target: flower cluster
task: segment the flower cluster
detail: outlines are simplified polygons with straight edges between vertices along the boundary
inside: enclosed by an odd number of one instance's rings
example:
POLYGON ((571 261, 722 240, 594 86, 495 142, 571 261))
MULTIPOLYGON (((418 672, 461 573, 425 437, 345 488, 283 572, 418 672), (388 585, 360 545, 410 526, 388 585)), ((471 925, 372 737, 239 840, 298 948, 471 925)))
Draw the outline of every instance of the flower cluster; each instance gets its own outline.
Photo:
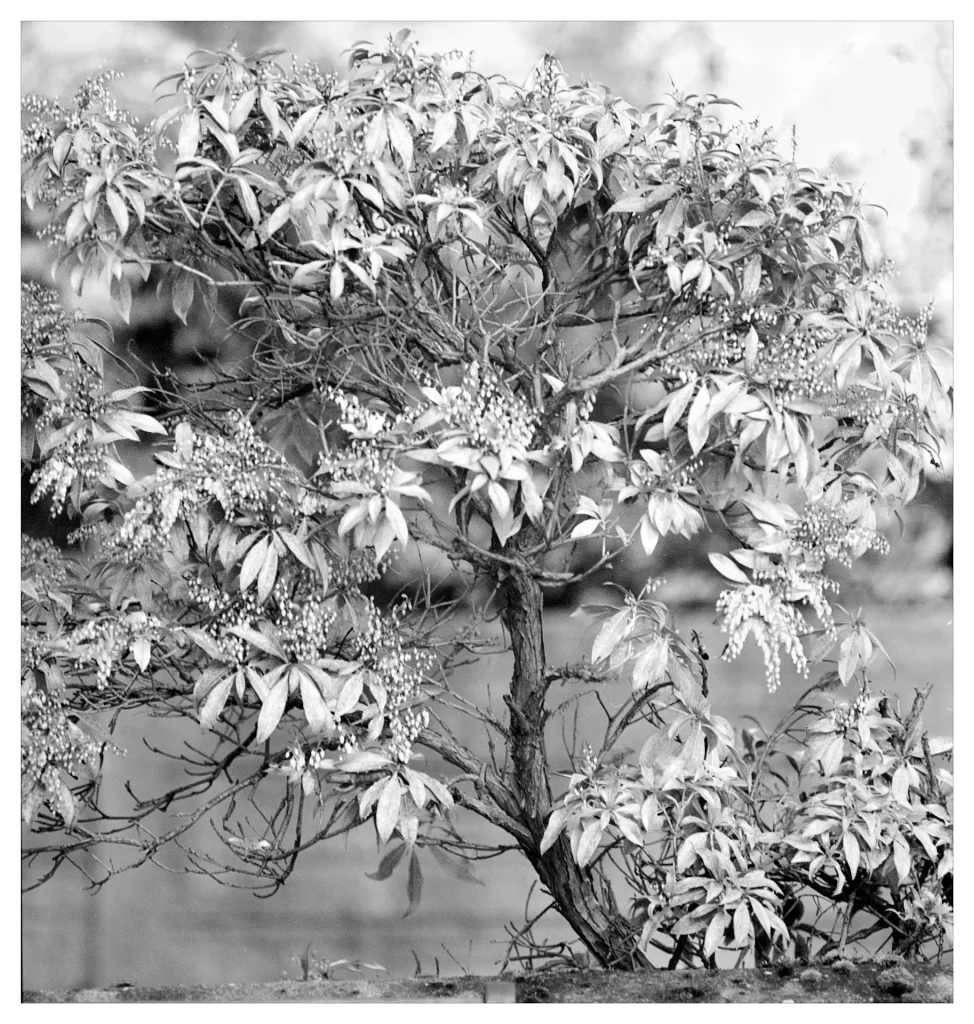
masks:
POLYGON ((464 487, 452 498, 450 512, 461 499, 484 490, 490 505, 491 525, 502 543, 519 530, 524 514, 536 521, 543 511, 542 494, 547 484, 547 474, 540 468, 533 469, 529 463, 544 463, 548 457, 546 452, 529 450, 540 421, 539 414, 522 396, 515 393, 489 366, 482 369, 476 361, 467 366, 460 385, 443 387, 424 386, 421 390, 430 405, 416 411, 412 426, 416 433, 437 427, 433 438, 439 442, 435 448, 410 451, 410 456, 420 461, 465 471, 464 487), (522 509, 514 506, 519 491, 522 509))
POLYGON ((850 500, 834 504, 825 498, 807 505, 800 520, 791 528, 790 535, 796 551, 801 551, 809 561, 835 559, 847 567, 871 547, 883 555, 889 552, 888 540, 875 530, 875 514, 866 495, 858 494, 850 500))
POLYGON ((56 591, 67 581, 68 571, 63 556, 54 543, 48 538, 32 538, 22 533, 21 540, 21 570, 23 575, 30 580, 33 587, 38 593, 56 591))
POLYGON ((282 456, 258 437, 248 419, 242 413, 234 412, 226 417, 226 435, 194 432, 188 424, 181 424, 177 431, 175 451, 157 456, 166 465, 154 475, 148 492, 136 500, 134 507, 127 512, 112 540, 114 548, 127 552, 130 557, 143 557, 156 553, 167 544, 173 525, 181 515, 195 512, 215 498, 228 517, 247 512, 269 517, 280 514, 288 499, 290 485, 294 482, 295 472, 282 456))
POLYGON ((58 446, 56 454, 45 459, 40 468, 34 471, 30 478, 34 487, 30 502, 36 503, 49 496, 52 516, 63 510, 69 491, 74 487, 83 487, 88 481, 104 477, 109 468, 109 457, 104 447, 93 447, 88 436, 76 432, 58 446))
POLYGON ((276 622, 279 632, 278 636, 283 652, 294 662, 312 662, 323 654, 329 644, 329 632, 338 616, 334 601, 310 596, 303 598, 300 602, 287 599, 284 594, 275 593, 278 611, 276 622))
POLYGON ((350 533, 354 547, 360 552, 370 546, 374 548, 376 565, 381 562, 394 541, 405 547, 409 540, 408 526, 401 508, 404 499, 411 498, 426 502, 430 500, 417 473, 401 469, 396 462, 395 435, 399 425, 382 411, 364 407, 355 396, 334 390, 327 394, 339 406, 341 426, 347 437, 346 443, 338 449, 327 446, 319 453, 319 464, 313 478, 318 491, 307 488, 301 493, 300 508, 308 516, 319 510, 344 510, 338 528, 339 537, 350 533))
POLYGON ((434 408, 421 416, 417 425, 430 425, 441 419, 447 426, 446 437, 459 436, 464 438, 465 443, 479 452, 496 456, 503 462, 525 458, 539 422, 538 413, 520 396, 511 391, 489 367, 483 368, 475 361, 467 366, 460 385, 437 389, 431 386, 421 389, 434 408))
POLYGON ((79 665, 96 665, 96 685, 100 691, 107 686, 117 665, 128 653, 132 655, 141 670, 147 666, 152 643, 160 639, 164 630, 163 623, 154 616, 138 610, 117 614, 107 614, 90 618, 66 636, 73 655, 79 665))
POLYGON ((70 780, 97 774, 104 751, 108 748, 118 752, 112 745, 92 739, 76 724, 58 693, 52 690, 40 690, 26 684, 22 689, 22 738, 21 743, 22 811, 25 824, 31 825, 40 806, 46 803, 61 816, 66 825, 73 826, 77 816, 77 804, 69 785, 70 780))
POLYGON ((836 731, 841 732, 856 728, 861 717, 869 711, 874 710, 879 703, 879 699, 872 696, 867 685, 864 684, 854 701, 848 704, 842 703, 836 703, 830 715, 831 721, 836 731))
POLYGON ((430 717, 428 708, 418 710, 408 707, 394 710, 390 719, 391 739, 389 743, 389 753, 396 760, 405 764, 410 758, 413 743, 429 725, 430 717))
POLYGON ((813 609, 824 629, 826 636, 834 641, 837 635, 832 608, 826 596, 826 591, 838 591, 838 583, 819 572, 810 570, 807 565, 794 558, 787 558, 782 562, 754 570, 754 578, 757 582, 768 585, 788 602, 808 605, 813 609))
POLYGON ((433 654, 426 649, 405 647, 401 620, 402 612, 396 607, 383 614, 373 607, 368 623, 355 638, 354 656, 377 676, 378 685, 387 697, 386 714, 392 734, 389 750, 391 756, 404 763, 408 760, 412 744, 429 723, 428 711, 414 706, 423 699, 422 684, 433 665, 433 654))
POLYGON ((727 661, 738 657, 748 635, 752 633, 763 654, 769 691, 774 692, 780 683, 781 662, 780 649, 784 647, 798 671, 804 675, 808 670, 808 662, 799 638, 808 632, 808 628, 799 610, 771 586, 751 584, 738 589, 722 591, 715 607, 721 619, 721 630, 730 635, 723 656, 727 661))

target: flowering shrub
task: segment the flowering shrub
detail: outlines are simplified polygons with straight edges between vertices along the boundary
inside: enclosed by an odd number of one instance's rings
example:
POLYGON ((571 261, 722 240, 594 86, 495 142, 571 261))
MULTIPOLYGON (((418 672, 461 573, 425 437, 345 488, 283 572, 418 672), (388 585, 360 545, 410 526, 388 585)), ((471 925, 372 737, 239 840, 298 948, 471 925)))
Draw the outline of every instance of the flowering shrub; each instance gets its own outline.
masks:
POLYGON ((49 873, 91 845, 117 843, 144 862, 220 808, 224 861, 185 846, 192 869, 278 887, 306 847, 369 821, 387 850, 374 877, 385 878, 407 858, 410 910, 420 903, 423 851, 463 879, 495 848, 464 841, 453 816, 458 807, 486 818, 522 851, 587 950, 605 966, 709 961, 724 946, 768 957, 794 939, 794 909, 806 897, 838 912, 837 932, 817 918, 805 931, 826 947, 863 939, 850 922, 861 910, 907 954, 925 952, 949 935, 950 781, 913 713, 903 721, 867 684, 880 641, 858 618, 836 621, 827 566, 884 546, 877 518, 913 497, 950 420, 950 355, 926 342, 927 317, 904 320, 883 292, 885 267, 857 196, 847 184, 785 160, 758 125, 719 121, 720 97, 678 94, 640 111, 596 84, 570 85, 555 59, 545 56, 523 86, 477 73, 455 55, 426 55, 402 32, 382 49, 353 46, 345 79, 278 54, 198 53, 167 81, 173 102, 150 127, 136 124, 113 103, 105 75, 88 82, 68 108, 34 97, 25 101, 23 197, 51 208, 49 235, 75 290, 101 288, 128 317, 134 279, 156 272, 160 295, 183 321, 198 297, 214 308, 222 286, 236 287, 255 351, 221 387, 184 387, 156 418, 140 410, 146 388, 127 385, 102 326, 60 312, 53 291, 24 287, 22 337, 22 459, 40 497, 76 516, 76 555, 28 544, 23 557, 23 821, 39 833, 24 855, 49 873), (619 604, 582 609, 601 620, 589 662, 553 671, 542 643, 543 589, 577 582, 637 541, 649 553, 668 535, 720 540, 710 560, 727 584, 717 606, 731 659, 752 636, 764 654, 769 688, 779 685, 782 648, 801 673, 836 654, 836 681, 862 688, 846 712, 807 703, 760 744, 709 711, 707 658, 698 637, 682 637, 650 586, 619 604), (139 801, 128 820, 104 813, 94 784, 107 751, 92 722, 145 707, 200 723, 211 745, 186 758, 187 782, 139 801), (550 685, 564 678, 631 683, 600 740, 573 763, 566 794, 555 800, 545 736, 550 685), (429 590, 380 607, 370 588, 405 551, 437 550, 467 582, 468 600, 435 602, 429 590), (492 649, 483 621, 499 615, 515 662, 504 714, 473 706, 449 684, 456 663, 492 649), (587 572, 556 571, 557 559, 586 537, 601 544, 601 559, 587 572), (470 713, 489 730, 489 756, 465 748, 448 721, 470 713), (152 440, 156 470, 136 480, 117 444, 152 440), (634 765, 620 752, 622 732, 639 723, 651 733, 634 765), (610 389, 623 397, 621 412, 599 420, 595 398, 610 389), (628 887, 630 911, 612 893, 628 887))

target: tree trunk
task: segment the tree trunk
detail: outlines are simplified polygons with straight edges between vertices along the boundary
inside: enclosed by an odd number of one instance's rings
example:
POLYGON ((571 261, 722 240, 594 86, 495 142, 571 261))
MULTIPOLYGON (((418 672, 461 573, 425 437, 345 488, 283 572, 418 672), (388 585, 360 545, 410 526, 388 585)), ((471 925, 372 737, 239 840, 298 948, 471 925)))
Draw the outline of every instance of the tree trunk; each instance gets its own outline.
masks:
POLYGON ((605 967, 628 969, 650 966, 648 959, 637 950, 633 927, 599 897, 589 869, 580 869, 572 858, 569 839, 563 834, 542 858, 539 848, 552 802, 544 737, 546 682, 546 663, 543 634, 543 599, 540 587, 530 576, 514 571, 502 583, 505 602, 503 620, 509 632, 515 662, 509 698, 514 783, 522 813, 522 821, 532 837, 521 846, 557 905, 558 909, 597 961, 605 967))

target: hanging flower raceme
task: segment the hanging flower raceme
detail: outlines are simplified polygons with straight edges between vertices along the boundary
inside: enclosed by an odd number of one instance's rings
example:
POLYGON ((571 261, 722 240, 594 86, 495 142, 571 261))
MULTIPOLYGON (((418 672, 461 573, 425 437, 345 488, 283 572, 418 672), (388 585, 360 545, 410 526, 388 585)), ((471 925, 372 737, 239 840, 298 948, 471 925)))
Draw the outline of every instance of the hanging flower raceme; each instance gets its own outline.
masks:
POLYGON ((748 585, 736 590, 722 591, 717 603, 717 612, 721 619, 721 629, 730 636, 724 656, 726 660, 733 660, 739 654, 748 635, 752 633, 764 656, 769 691, 774 692, 780 683, 781 664, 780 649, 784 647, 799 672, 804 675, 808 672, 808 661, 799 639, 809 631, 799 609, 768 585, 748 585))

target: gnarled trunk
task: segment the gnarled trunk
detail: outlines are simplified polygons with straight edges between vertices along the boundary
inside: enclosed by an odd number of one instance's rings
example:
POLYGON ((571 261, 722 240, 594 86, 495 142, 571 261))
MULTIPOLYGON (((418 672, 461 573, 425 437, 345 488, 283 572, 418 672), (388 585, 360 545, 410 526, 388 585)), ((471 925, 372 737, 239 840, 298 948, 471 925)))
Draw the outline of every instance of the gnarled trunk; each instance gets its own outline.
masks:
POLYGON ((503 619, 509 632, 514 659, 514 669, 508 703, 511 714, 511 747, 516 791, 522 814, 522 821, 532 837, 520 845, 556 904, 558 909, 594 957, 603 966, 623 969, 650 966, 648 959, 637 949, 632 926, 601 899, 593 884, 591 872, 578 866, 572 858, 569 839, 563 834, 542 857, 539 849, 552 802, 544 737, 546 681, 546 662, 542 627, 543 599, 539 584, 528 575, 513 571, 503 581, 505 604, 503 619))

